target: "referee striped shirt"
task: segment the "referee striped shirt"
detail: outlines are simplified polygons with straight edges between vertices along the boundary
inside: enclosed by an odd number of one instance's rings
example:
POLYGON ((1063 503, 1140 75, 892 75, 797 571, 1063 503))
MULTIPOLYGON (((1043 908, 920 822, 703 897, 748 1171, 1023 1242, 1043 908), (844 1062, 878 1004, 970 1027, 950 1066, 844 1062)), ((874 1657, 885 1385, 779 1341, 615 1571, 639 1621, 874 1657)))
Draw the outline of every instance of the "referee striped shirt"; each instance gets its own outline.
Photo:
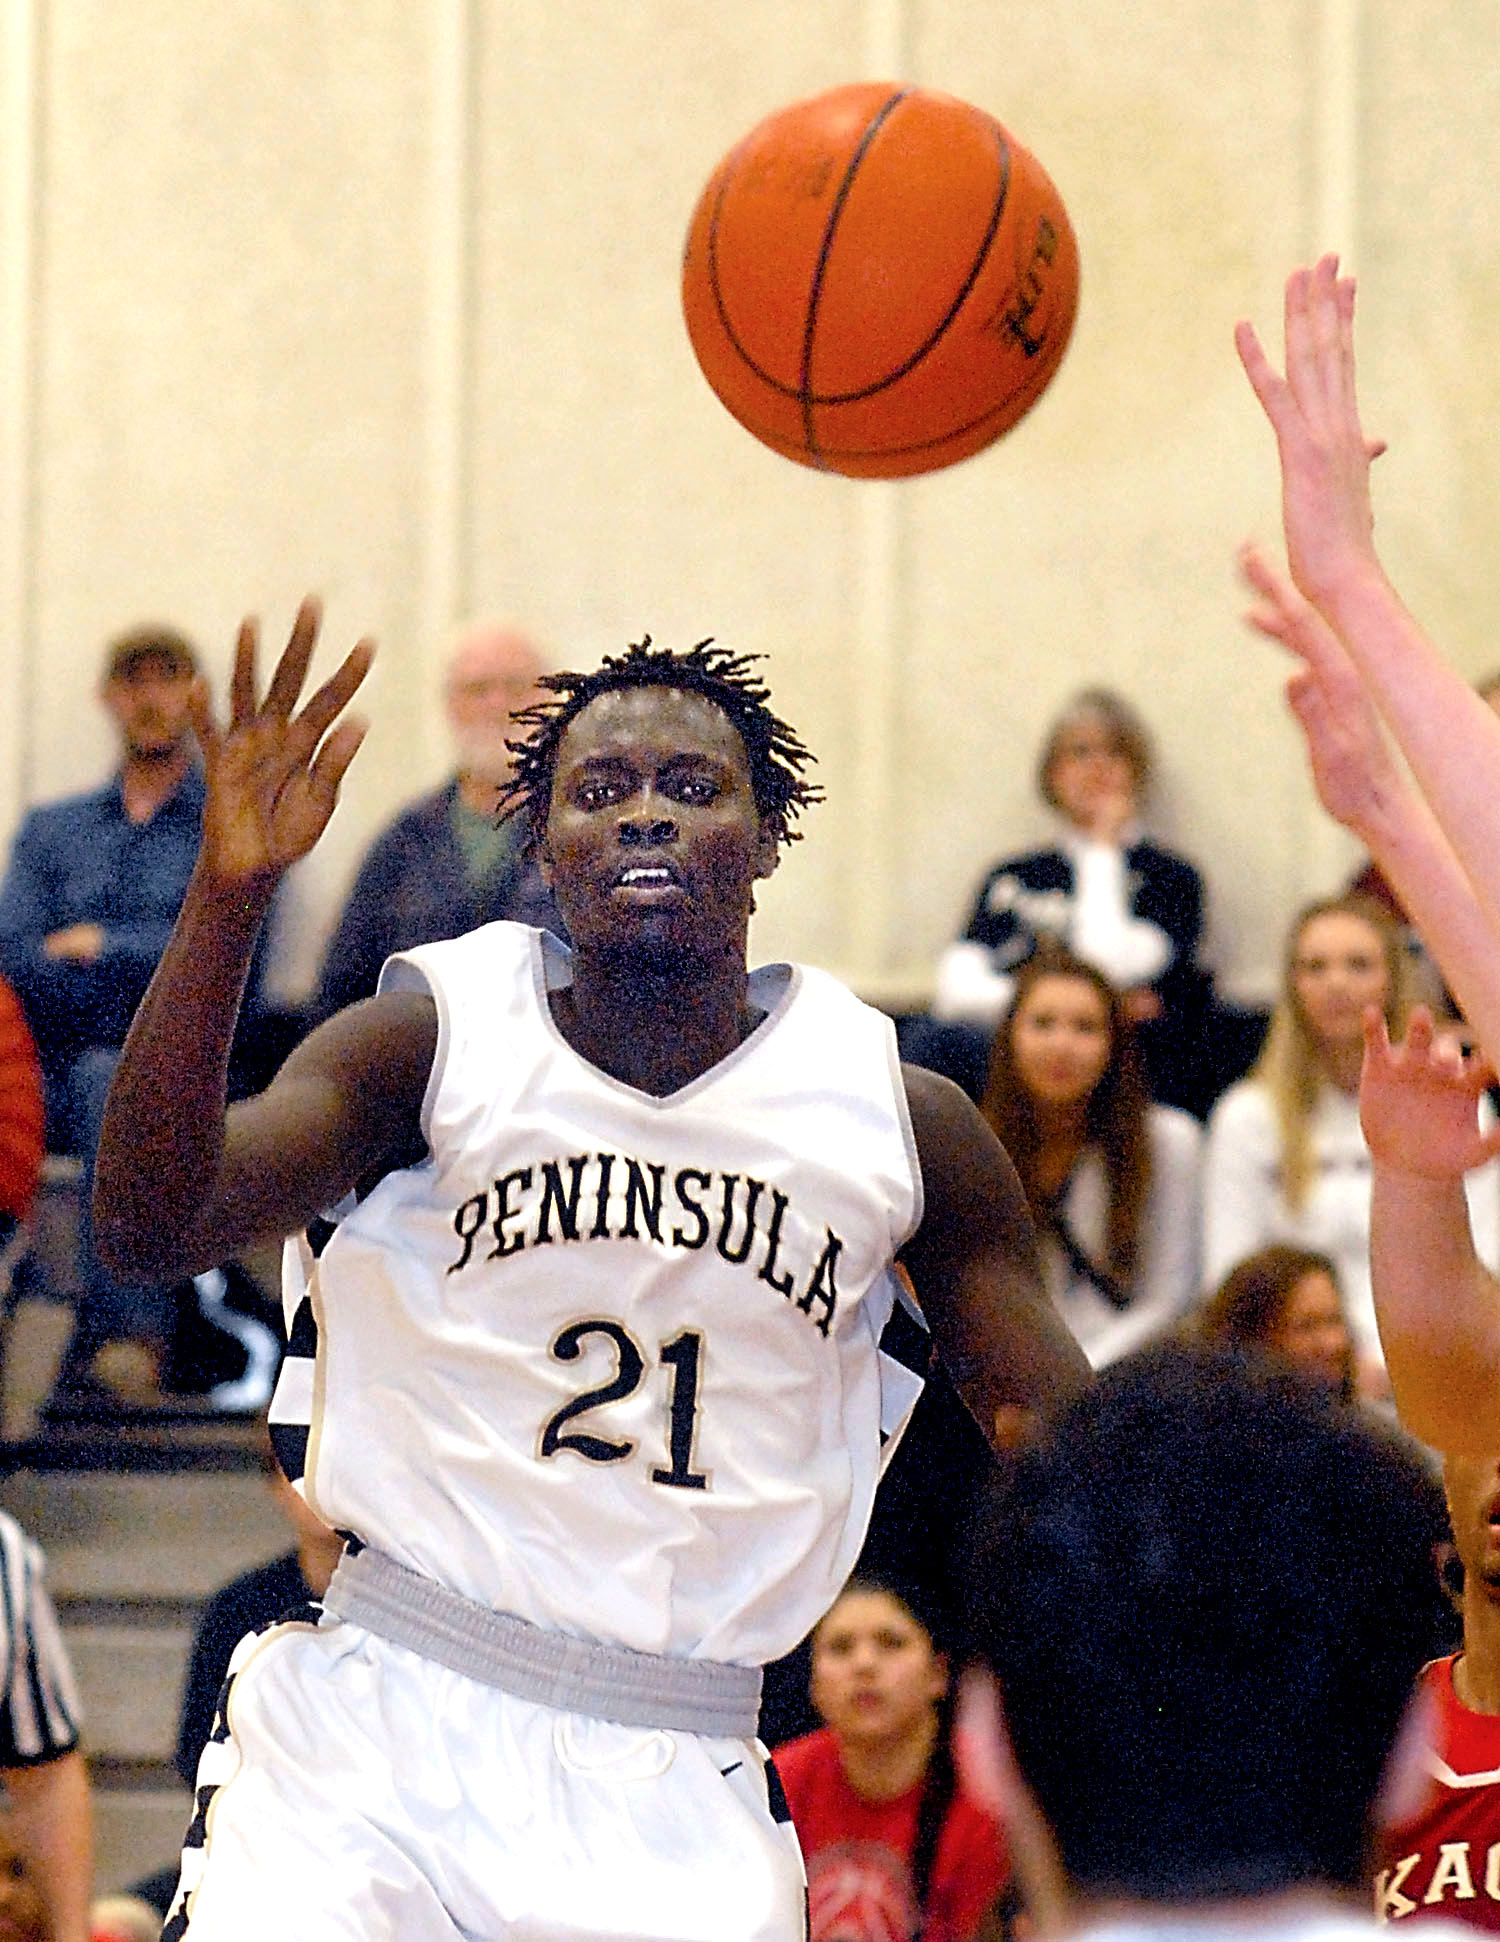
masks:
POLYGON ((77 1746, 80 1711, 72 1670, 67 1658, 58 1623, 44 1584, 44 1562, 40 1548, 10 1516, 0 1511, 0 1650, 3 1654, 3 1685, 0 1689, 0 1769, 42 1764, 62 1756, 77 1746))

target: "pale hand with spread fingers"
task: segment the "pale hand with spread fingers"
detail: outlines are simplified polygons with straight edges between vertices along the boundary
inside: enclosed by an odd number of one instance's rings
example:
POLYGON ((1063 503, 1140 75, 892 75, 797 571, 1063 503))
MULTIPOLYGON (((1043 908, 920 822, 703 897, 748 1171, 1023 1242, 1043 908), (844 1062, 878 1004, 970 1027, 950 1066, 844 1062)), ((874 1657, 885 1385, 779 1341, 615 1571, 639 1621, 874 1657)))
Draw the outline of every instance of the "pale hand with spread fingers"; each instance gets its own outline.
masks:
POLYGON ((1500 1126, 1482 1133, 1478 1118, 1479 1102, 1496 1075, 1485 1059, 1464 1052, 1452 1034, 1438 1034, 1430 1013, 1422 1006, 1413 1011, 1404 1040, 1392 1045, 1379 1011, 1372 1007, 1364 1018, 1365 1054, 1360 1093, 1361 1124, 1376 1168, 1436 1181, 1456 1181, 1500 1152, 1500 1126))

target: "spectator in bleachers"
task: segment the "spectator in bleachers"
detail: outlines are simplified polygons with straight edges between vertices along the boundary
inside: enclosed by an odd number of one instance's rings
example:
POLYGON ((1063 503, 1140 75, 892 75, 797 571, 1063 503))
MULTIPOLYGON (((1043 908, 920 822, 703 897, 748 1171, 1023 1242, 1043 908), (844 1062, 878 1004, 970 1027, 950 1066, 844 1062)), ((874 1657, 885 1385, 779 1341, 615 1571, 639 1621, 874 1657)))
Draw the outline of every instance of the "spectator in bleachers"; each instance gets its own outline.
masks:
POLYGON ((543 660, 531 639, 513 627, 486 623, 461 635, 448 666, 444 691, 445 711, 456 757, 456 772, 442 788, 405 809, 377 839, 366 854, 325 957, 316 1009, 321 1018, 375 992, 381 966, 390 954, 452 937, 501 918, 562 932, 560 920, 531 853, 529 824, 524 816, 497 821, 497 799, 510 774, 512 758, 506 742, 521 732, 512 725, 515 713, 538 699, 543 660))
MULTIPOLYGON (((1360 898, 1340 897, 1317 902, 1298 915, 1289 933, 1281 990, 1263 1052, 1251 1075, 1224 1094, 1209 1120, 1204 1169, 1204 1256, 1207 1279, 1215 1283, 1247 1256, 1274 1240, 1316 1249, 1333 1261, 1354 1336, 1361 1393, 1380 1396, 1386 1387, 1370 1281, 1371 1161, 1360 1124, 1358 1092, 1363 1053, 1362 1015, 1367 1005, 1381 1007, 1392 1035, 1400 1030, 1403 1008, 1401 940, 1380 908, 1360 898)), ((1487 1263, 1500 1259, 1500 1163, 1491 1163, 1468 1176, 1467 1190, 1476 1248, 1487 1263)))
POLYGON ((100 1897, 92 1906, 89 1942, 160 1942, 162 1923, 158 1912, 149 1904, 129 1894, 100 1897))
POLYGON ((1007 1875, 1002 1830, 997 1820, 966 1793, 954 1760, 949 1660, 908 1596, 877 1580, 854 1577, 813 1634, 810 1691, 823 1728, 777 1748, 774 1758, 807 1868, 810 1942, 876 1942, 885 1937, 911 1938, 913 1942, 965 1942, 975 1934, 1007 1875))
POLYGON ((1112 1361, 1170 1325, 1189 1307, 1199 1287, 1200 1125, 1188 1113, 1149 1101, 1126 1004, 1097 969, 1055 945, 1045 944, 1014 974, 1012 1006, 997 1031, 982 1109, 1017 1169, 1040 1235, 1047 1284, 1066 1323, 1096 1368, 1112 1361))
POLYGON ((1324 1253, 1274 1242, 1237 1263, 1214 1292, 1196 1320, 1196 1330, 1205 1340, 1254 1346, 1295 1367, 1345 1401, 1355 1400, 1356 1371, 1353 1339, 1344 1310, 1333 1262, 1324 1253))
POLYGON ((1133 708, 1108 689, 1088 689, 1074 697, 1053 724, 1039 757, 1036 786, 1058 819, 1054 841, 1039 849, 1009 856, 992 868, 980 887, 963 937, 944 951, 938 966, 933 1014, 939 1021, 961 1021, 991 1032, 1010 1004, 1016 971, 1045 939, 1062 944, 1098 969, 1125 995, 1125 1007, 1137 1027, 1154 1097, 1201 1112, 1212 1092, 1200 1031, 1210 996, 1209 980, 1197 961, 1205 911, 1202 879, 1191 864, 1145 836, 1141 816, 1151 790, 1151 740, 1133 708))
POLYGON ((45 1150, 45 1107, 42 1075, 37 1050, 18 997, 7 981, 0 977, 0 1245, 28 1217, 35 1196, 45 1150))
POLYGON ((120 768, 96 790, 31 809, 20 826, 0 893, 0 969, 19 997, 40 1055, 46 1087, 49 1146, 84 1161, 80 1248, 81 1301, 58 1381, 58 1394, 75 1404, 108 1409, 121 1400, 103 1369, 129 1370, 121 1385, 133 1402, 157 1401, 177 1313, 178 1293, 169 1287, 120 1283, 106 1272, 93 1250, 89 1209, 93 1162, 107 1089, 128 1025, 170 934, 197 854, 204 791, 189 723, 189 702, 199 670, 193 645, 170 626, 146 625, 122 634, 107 647, 98 695, 119 737, 120 768), (102 1349, 117 1343, 129 1346, 97 1366, 102 1349))

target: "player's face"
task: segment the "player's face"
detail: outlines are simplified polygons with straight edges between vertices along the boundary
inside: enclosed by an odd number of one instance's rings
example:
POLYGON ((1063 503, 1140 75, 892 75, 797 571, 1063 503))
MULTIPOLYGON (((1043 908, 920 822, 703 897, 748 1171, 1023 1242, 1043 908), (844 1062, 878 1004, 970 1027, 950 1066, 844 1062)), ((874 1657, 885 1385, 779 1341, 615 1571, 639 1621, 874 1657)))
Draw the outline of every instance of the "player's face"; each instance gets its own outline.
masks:
POLYGON ((189 731, 189 706, 194 678, 191 672, 158 654, 145 654, 136 659, 123 673, 107 681, 103 689, 104 705, 116 724, 126 759, 149 759, 173 754, 186 743, 189 731))
POLYGON ((1500 1603, 1500 1457, 1471 1457, 1449 1456, 1444 1459, 1443 1475, 1455 1544, 1465 1571, 1466 1594, 1481 1590, 1490 1598, 1500 1603))
POLYGON ((1388 993, 1388 978, 1381 937, 1371 924, 1352 912, 1333 911, 1314 916, 1304 925, 1296 945, 1292 966, 1292 987, 1313 1039, 1329 1047, 1347 1047, 1361 1039, 1363 1011, 1370 1005, 1384 1006, 1388 993))
POLYGON ((0 1822, 0 1942, 48 1942, 51 1932, 45 1904, 11 1828, 0 1822))
POLYGON ((1289 1292, 1277 1322, 1267 1338, 1266 1346, 1334 1390, 1344 1388, 1352 1373, 1353 1345, 1336 1286, 1326 1272, 1318 1269, 1302 1277, 1289 1292))
POLYGON ((882 1591, 851 1591, 840 1598, 815 1633, 812 1650, 811 1698, 819 1714, 840 1739, 857 1743, 898 1742, 924 1729, 947 1686, 946 1658, 934 1651, 929 1635, 899 1600, 882 1591))
POLYGON ((739 733, 720 708, 693 692, 669 688, 639 688, 607 693, 591 702, 564 731, 559 748, 540 863, 576 947, 641 948, 711 960, 743 952, 755 881, 775 868, 776 842, 755 804, 748 759, 739 733))
POLYGON ((1087 979, 1068 975, 1038 977, 1017 1006, 1010 1024, 1013 1062, 1021 1082, 1039 1105, 1056 1109, 1073 1108, 1087 1100, 1107 1069, 1111 1053, 1110 1019, 1102 996, 1087 979))

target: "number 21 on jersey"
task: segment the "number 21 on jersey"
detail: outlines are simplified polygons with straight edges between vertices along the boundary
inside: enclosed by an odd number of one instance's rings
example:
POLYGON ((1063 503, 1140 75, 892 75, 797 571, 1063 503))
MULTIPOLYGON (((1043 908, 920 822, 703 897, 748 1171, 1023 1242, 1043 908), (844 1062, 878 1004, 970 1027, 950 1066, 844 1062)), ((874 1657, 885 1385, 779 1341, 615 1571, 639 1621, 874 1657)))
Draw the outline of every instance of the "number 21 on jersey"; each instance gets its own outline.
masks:
MULTIPOLYGON (((616 1370, 609 1381, 576 1394, 544 1423, 537 1448, 540 1459, 551 1459, 566 1449, 594 1463, 617 1463, 630 1457, 636 1448, 634 1440, 600 1434, 601 1424, 586 1429, 577 1422, 586 1413, 620 1401, 634 1393, 646 1377, 646 1356, 627 1330, 617 1321, 595 1317, 562 1328, 549 1348, 553 1359, 563 1362, 577 1361, 589 1336, 601 1337, 612 1346, 616 1370)), ((666 1440, 670 1464, 653 1466, 649 1474, 652 1484, 695 1490, 706 1489, 709 1476, 692 1468, 703 1345, 701 1335, 686 1330, 659 1347, 658 1362, 667 1373, 666 1440)))

